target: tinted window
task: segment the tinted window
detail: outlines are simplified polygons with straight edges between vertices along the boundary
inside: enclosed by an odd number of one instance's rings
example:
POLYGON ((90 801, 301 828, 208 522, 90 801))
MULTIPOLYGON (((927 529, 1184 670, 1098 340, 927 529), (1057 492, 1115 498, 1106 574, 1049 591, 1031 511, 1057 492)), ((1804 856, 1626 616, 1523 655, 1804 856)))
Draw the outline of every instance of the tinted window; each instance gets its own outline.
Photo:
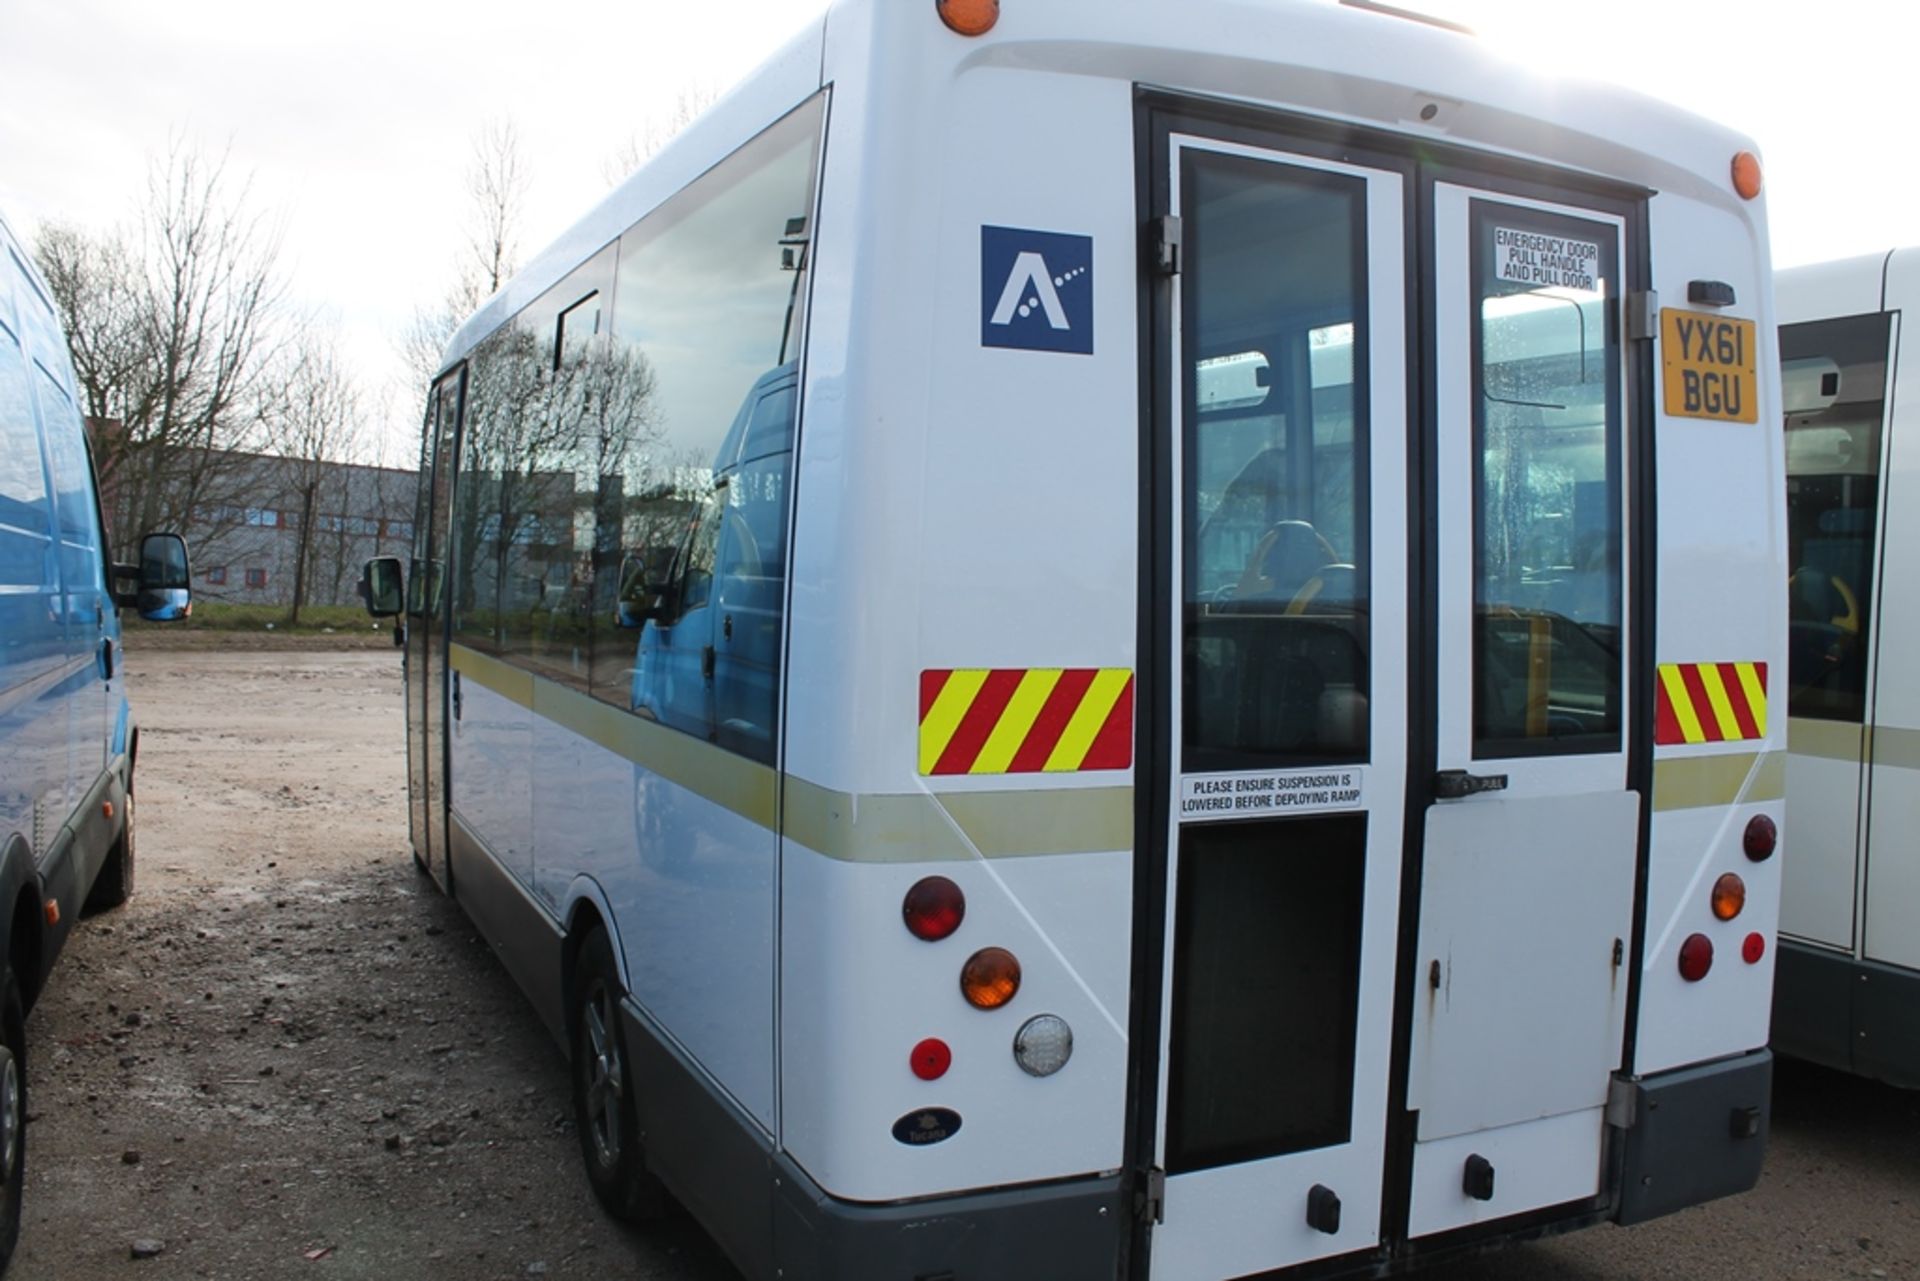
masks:
POLYGON ((1183 173, 1190 250, 1183 327, 1188 353, 1184 422, 1184 770, 1245 769, 1365 758, 1368 748, 1368 555, 1365 539, 1365 380, 1364 184, 1361 180, 1218 156, 1192 156, 1183 173))
POLYGON ((803 320, 805 247, 822 113, 818 101, 794 113, 687 187, 480 345, 470 358, 454 526, 456 637, 611 702, 759 758, 772 760, 786 558, 786 509, 797 406, 795 351, 803 320))
POLYGON ((1877 504, 1890 332, 1890 316, 1879 313, 1782 327, 1780 331, 1785 417, 1789 523, 1789 715, 1859 723, 1865 715, 1868 640, 1874 601, 1873 565, 1878 522, 1877 504))
POLYGON ((629 688, 633 708, 762 760, 773 760, 785 587, 787 506, 797 408, 797 341, 803 327, 805 254, 821 114, 817 101, 789 116, 639 224, 621 241, 612 332, 615 349, 648 371, 650 432, 627 484, 632 500, 622 534, 623 562, 637 566, 669 562, 667 589, 643 622, 629 688))
POLYGON ((1617 235, 1613 227, 1481 204, 1475 211, 1474 285, 1476 402, 1474 708, 1475 756, 1505 756, 1541 751, 1604 751, 1620 742, 1622 566, 1618 343, 1608 308, 1618 294, 1617 235))
POLYGON ((30 395, 27 364, 14 336, 0 327, 0 586, 46 586, 49 567, 47 552, 51 542, 47 505, 47 484, 30 395))
POLYGON ((67 395, 44 370, 35 365, 40 377, 37 381, 55 490, 56 510, 61 546, 60 557, 64 586, 68 589, 105 587, 99 547, 100 527, 95 498, 93 476, 77 412, 67 395))

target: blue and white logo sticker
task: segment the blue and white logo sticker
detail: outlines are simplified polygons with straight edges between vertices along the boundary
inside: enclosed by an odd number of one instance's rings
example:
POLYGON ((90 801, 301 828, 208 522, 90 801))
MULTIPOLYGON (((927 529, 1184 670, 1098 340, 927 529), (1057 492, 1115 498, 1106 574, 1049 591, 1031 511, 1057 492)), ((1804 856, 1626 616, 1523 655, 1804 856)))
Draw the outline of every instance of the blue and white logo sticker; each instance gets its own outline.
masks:
POLYGON ((1092 237, 989 226, 982 226, 982 346, 1092 355, 1093 351, 1092 237))

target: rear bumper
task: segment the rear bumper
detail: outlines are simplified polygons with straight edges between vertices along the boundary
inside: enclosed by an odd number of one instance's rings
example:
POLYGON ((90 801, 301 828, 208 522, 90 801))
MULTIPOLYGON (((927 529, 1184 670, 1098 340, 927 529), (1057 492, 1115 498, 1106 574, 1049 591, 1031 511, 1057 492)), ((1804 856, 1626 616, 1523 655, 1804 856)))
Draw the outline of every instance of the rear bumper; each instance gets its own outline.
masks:
POLYGON ((950 1197, 931 1202, 884 1206, 853 1205, 830 1198, 783 1159, 783 1177, 776 1179, 775 1238, 781 1276, 787 1281, 991 1281, 998 1278, 1046 1278, 1050 1281, 1111 1281, 1119 1272, 1118 1250, 1124 1235, 1119 1176, 1042 1187, 950 1197))
POLYGON ((1622 1226, 1640 1223, 1690 1206, 1751 1189, 1758 1182, 1769 1128, 1772 1055, 1764 1050, 1740 1057, 1618 1084, 1614 1107, 1624 1114, 1623 1166, 1617 1220, 1622 1226))
POLYGON ((685 1056, 630 998, 622 1004, 623 1025, 637 1088, 640 1128, 652 1168, 753 1281, 1114 1281, 1127 1231, 1119 1174, 892 1204, 843 1202, 823 1190, 685 1056))
POLYGON ((1773 1013, 1773 1047, 1778 1053, 1862 1075, 1904 1088, 1920 1088, 1920 980, 1920 973, 1785 941, 1779 945, 1773 1013))

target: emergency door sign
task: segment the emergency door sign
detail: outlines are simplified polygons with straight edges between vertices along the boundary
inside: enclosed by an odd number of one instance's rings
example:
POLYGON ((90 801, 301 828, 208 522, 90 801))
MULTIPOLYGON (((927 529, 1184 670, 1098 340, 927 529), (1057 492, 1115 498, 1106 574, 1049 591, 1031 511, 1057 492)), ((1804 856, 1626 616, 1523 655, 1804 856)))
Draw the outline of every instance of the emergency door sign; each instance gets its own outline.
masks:
POLYGON ((1662 369, 1665 413, 1672 416, 1751 424, 1758 422, 1757 327, 1752 320, 1667 308, 1661 311, 1662 369))

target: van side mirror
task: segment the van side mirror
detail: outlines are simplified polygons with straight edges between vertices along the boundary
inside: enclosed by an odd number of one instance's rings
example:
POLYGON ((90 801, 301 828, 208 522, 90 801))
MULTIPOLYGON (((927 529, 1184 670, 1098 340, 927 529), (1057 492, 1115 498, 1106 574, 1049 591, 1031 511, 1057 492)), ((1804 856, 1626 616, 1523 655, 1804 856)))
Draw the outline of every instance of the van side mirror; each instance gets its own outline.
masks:
POLYGON ((375 618, 397 617, 403 610, 405 601, 402 563, 399 558, 392 556, 370 558, 364 565, 360 591, 370 615, 375 618))
POLYGON ((671 586, 669 575, 653 562, 656 558, 629 555, 622 560, 614 620, 619 629, 639 630, 646 621, 659 613, 671 586))
POLYGON ((134 566, 115 565, 116 580, 135 579, 136 586, 132 593, 115 592, 116 605, 133 605, 142 619, 158 622, 178 621, 191 615, 191 577, 189 553, 184 538, 174 533, 149 533, 142 537, 138 564, 134 566))

